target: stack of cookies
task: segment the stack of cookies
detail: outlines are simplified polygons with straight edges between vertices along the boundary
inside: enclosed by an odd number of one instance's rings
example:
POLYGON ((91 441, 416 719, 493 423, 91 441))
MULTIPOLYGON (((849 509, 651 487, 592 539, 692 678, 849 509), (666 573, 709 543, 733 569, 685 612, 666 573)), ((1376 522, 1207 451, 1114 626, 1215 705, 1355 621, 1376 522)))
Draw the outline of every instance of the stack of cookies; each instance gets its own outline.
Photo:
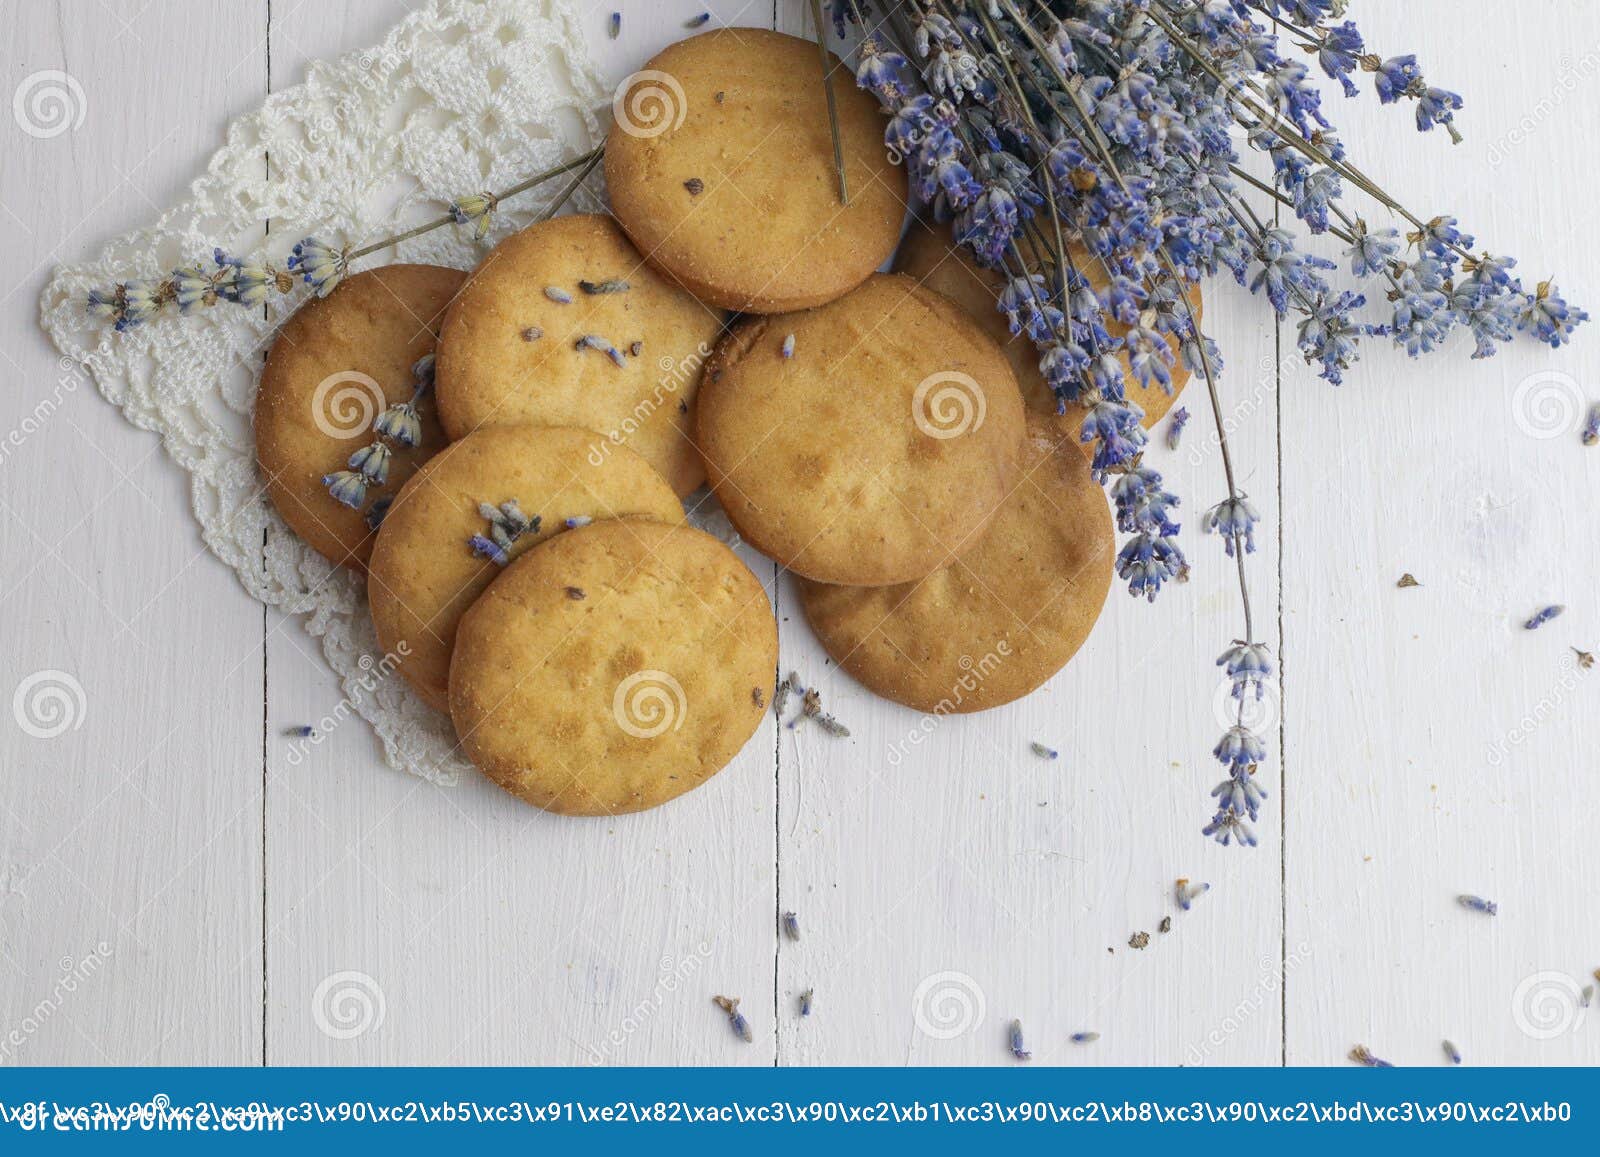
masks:
MULTIPOLYGON (((896 274, 877 273, 900 243, 907 180, 884 154, 877 102, 831 71, 849 205, 841 203, 815 44, 768 31, 711 32, 671 46, 646 67, 674 79, 682 105, 656 130, 619 118, 606 143, 606 172, 614 214, 544 220, 503 240, 472 273, 401 264, 353 276, 291 318, 270 353, 257 406, 258 457, 272 498, 288 525, 329 560, 365 572, 377 638, 419 696, 452 718, 464 754, 505 790, 547 811, 606 815, 653 807, 699 785, 731 761, 761 721, 778 664, 775 619, 761 583, 726 545, 685 524, 682 499, 707 482, 743 539, 799 576, 804 612, 831 656, 883 697, 926 711, 974 711, 1025 696, 1063 666, 1089 634, 1109 588, 1114 543, 1109 512, 1070 422, 1058 417, 1027 342, 1013 339, 995 305, 997 279, 920 225, 900 248, 896 274)), ((1168 404, 1160 392, 1138 400, 1153 422, 1168 404)))

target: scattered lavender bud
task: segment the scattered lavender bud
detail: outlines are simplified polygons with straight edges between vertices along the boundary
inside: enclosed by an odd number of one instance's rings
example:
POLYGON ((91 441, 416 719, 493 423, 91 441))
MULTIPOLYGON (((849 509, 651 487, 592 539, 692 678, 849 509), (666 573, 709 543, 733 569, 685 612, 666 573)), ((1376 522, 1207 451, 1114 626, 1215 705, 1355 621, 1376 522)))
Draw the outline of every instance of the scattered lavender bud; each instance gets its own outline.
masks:
POLYGON ((1589 411, 1581 435, 1582 443, 1587 446, 1593 446, 1600 442, 1600 403, 1595 403, 1589 411))
POLYGON ((1496 903, 1471 894, 1462 894, 1457 897, 1457 902, 1465 908, 1491 916, 1496 915, 1498 910, 1496 903))
POLYGON ((711 16, 710 12, 704 12, 685 21, 685 28, 696 29, 702 27, 710 20, 711 16))
POLYGON ((753 1032, 746 1018, 738 1010, 740 998, 730 998, 718 995, 713 998, 714 1002, 727 1014, 730 1026, 734 1033, 747 1043, 753 1042, 753 1032))
POLYGON ((1210 889, 1209 883, 1192 884, 1187 878, 1178 878, 1175 887, 1175 895, 1177 902, 1182 910, 1186 911, 1190 910, 1193 901, 1210 889))
POLYGON ((564 290, 555 286, 546 286, 543 292, 545 296, 553 302, 560 304, 570 304, 573 300, 572 296, 564 290))
POLYGON ((304 738, 310 738, 315 737, 316 733, 314 727, 307 725, 300 725, 289 729, 287 734, 293 737, 304 738))
POLYGON ((1349 1058, 1359 1064, 1369 1067, 1394 1067, 1391 1063, 1378 1057, 1369 1050, 1367 1046, 1358 1044, 1350 1051, 1349 1058))
POLYGON ((1167 444, 1170 450, 1178 450, 1183 432, 1190 418, 1190 414, 1186 407, 1181 406, 1170 416, 1166 439, 1167 444))
POLYGON ((1408 572, 1401 575, 1396 585, 1402 589, 1418 587, 1422 584, 1411 574, 1408 572))
POLYGON ((603 353, 619 367, 624 367, 626 363, 624 355, 602 336, 594 334, 587 334, 580 337, 574 344, 574 348, 580 351, 587 349, 603 353))
POLYGON ((760 687, 753 687, 751 693, 752 704, 758 708, 765 708, 765 700, 763 692, 760 687))
POLYGON ((1129 942, 1130 947, 1136 949, 1141 950, 1148 946, 1150 939, 1149 933, 1140 930, 1131 936, 1129 942))
POLYGON ((526 342, 532 342, 538 340, 544 336, 544 332, 540 327, 534 326, 525 327, 521 332, 521 338, 526 342))
POLYGON ((629 353, 634 357, 639 357, 643 354, 644 345, 642 341, 633 341, 629 347, 629 353))
POLYGON ((371 530, 378 531, 393 501, 393 495, 384 495, 374 500, 364 516, 364 520, 371 530))
POLYGON ((608 279, 598 282, 579 280, 579 287, 586 295, 602 295, 627 292, 631 289, 630 283, 622 279, 608 279))
POLYGON ((814 990, 809 988, 801 994, 799 1004, 800 1015, 807 1018, 811 1013, 813 1000, 814 990))
POLYGON ((782 914, 781 920, 783 931, 790 941, 800 941, 800 929, 797 916, 793 911, 787 911, 782 914))
POLYGON ((621 18, 621 13, 617 11, 613 11, 610 15, 609 20, 609 38, 614 40, 618 38, 620 32, 621 18))
POLYGON ((1035 741, 1030 744, 1030 749, 1032 753, 1041 758, 1049 760, 1053 760, 1059 758, 1059 752, 1039 742, 1035 741))
POLYGON ((1564 605, 1557 604, 1544 607, 1523 624, 1526 630, 1536 630, 1546 623, 1561 615, 1565 609, 1564 605))
POLYGON ((580 515, 569 517, 563 521, 565 526, 569 530, 579 528, 590 524, 593 519, 589 516, 580 515))
POLYGON ((1576 661, 1582 669, 1591 669, 1594 665, 1595 659, 1593 654, 1573 647, 1576 657, 1576 661))
POLYGON ((791 332, 783 340, 780 351, 781 355, 784 359, 792 359, 795 347, 795 335, 791 332))
POLYGON ((1166 933, 1170 932, 1172 925, 1172 919, 1170 915, 1163 917, 1158 926, 1159 933, 1166 933))
POLYGON ((703 180, 697 177, 693 177, 683 182, 683 186, 691 196, 699 196, 704 190, 704 184, 703 180))
POLYGON ((774 713, 781 720, 791 691, 795 689, 798 684, 797 673, 791 672, 785 678, 778 683, 773 700, 774 713))
POLYGON ((1071 1034, 1069 1039, 1076 1044, 1087 1044, 1092 1043, 1100 1039, 1100 1033, 1093 1031, 1082 1031, 1071 1034))
POLYGON ((574 586, 566 586, 565 593, 570 600, 579 601, 586 599, 586 594, 582 588, 574 586))
POLYGON ((1595 985, 1591 984, 1586 986, 1581 990, 1580 999, 1580 1003, 1581 1007, 1586 1008, 1590 1007, 1595 991, 1595 985))
POLYGON ((1031 1060, 1032 1054, 1025 1047, 1022 1026, 1020 1020, 1012 1020, 1009 1032, 1009 1043, 1010 1049, 1016 1060, 1023 1061, 1031 1060))
POLYGON ((1458 1065, 1462 1063, 1462 1056, 1457 1046, 1450 1039, 1445 1039, 1442 1043, 1443 1050, 1451 1064, 1458 1065))

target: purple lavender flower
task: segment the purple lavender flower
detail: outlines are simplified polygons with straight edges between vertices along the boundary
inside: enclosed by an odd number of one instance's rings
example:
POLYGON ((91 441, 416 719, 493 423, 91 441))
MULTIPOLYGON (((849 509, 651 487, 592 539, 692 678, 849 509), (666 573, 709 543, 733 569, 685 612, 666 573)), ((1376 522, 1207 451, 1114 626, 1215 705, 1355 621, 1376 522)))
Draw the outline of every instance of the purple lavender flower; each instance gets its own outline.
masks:
POLYGON ((363 474, 357 471, 347 470, 327 475, 322 478, 322 483, 335 500, 352 509, 359 509, 364 504, 367 491, 367 481, 363 474))
POLYGON ((1253 685, 1256 699, 1260 700, 1264 693, 1265 683, 1272 675, 1274 668, 1268 648, 1263 644, 1237 641, 1217 659, 1217 665, 1225 667, 1225 673, 1232 681, 1232 696, 1236 699, 1242 699, 1253 685))
POLYGON ((1558 604, 1543 607, 1524 623, 1524 629, 1529 630, 1535 630, 1564 613, 1565 607, 1558 604))
POLYGON ((1204 531, 1217 533, 1223 537, 1226 554, 1234 558, 1237 545, 1242 543, 1246 553, 1253 553, 1255 549, 1253 531, 1260 518, 1259 513, 1244 495, 1240 495, 1220 502, 1209 511, 1203 524, 1204 531))
POLYGON ((331 293, 347 276, 350 257, 348 248, 336 248, 311 235, 296 244, 287 263, 290 272, 299 276, 321 297, 331 293))
POLYGON ((1248 768, 1264 762, 1266 757, 1265 747, 1260 738, 1242 724, 1236 724, 1227 730, 1212 752, 1219 762, 1234 769, 1248 768))

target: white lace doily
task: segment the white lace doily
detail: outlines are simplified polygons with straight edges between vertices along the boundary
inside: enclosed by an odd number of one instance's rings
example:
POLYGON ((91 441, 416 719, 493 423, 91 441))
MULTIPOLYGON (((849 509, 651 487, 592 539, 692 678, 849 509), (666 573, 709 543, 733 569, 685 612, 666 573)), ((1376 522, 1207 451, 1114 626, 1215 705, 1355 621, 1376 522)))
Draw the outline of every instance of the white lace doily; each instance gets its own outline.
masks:
MULTIPOLYGON (((242 255, 266 255, 280 268, 292 242, 312 233, 361 245, 442 213, 450 199, 504 187, 582 154, 601 136, 596 112, 609 101, 567 0, 430 0, 389 33, 380 46, 312 67, 304 84, 270 97, 260 109, 231 123, 225 142, 183 200, 147 227, 112 240, 93 261, 58 267, 41 299, 42 324, 61 353, 86 365, 102 393, 137 427, 159 433, 167 454, 190 475, 192 505, 206 546, 235 572, 253 597, 300 616, 340 679, 351 707, 374 726, 390 766, 439 782, 452 782, 464 768, 448 720, 421 703, 400 678, 384 678, 361 579, 325 561, 289 531, 270 505, 256 467, 251 417, 263 356, 277 327, 310 292, 302 287, 259 311, 223 303, 185 318, 172 314, 121 335, 85 312, 86 293, 132 277, 157 278, 182 264, 209 264, 214 245, 242 255)), ((357 268, 410 260, 470 269, 493 241, 527 223, 564 185, 560 178, 504 204, 490 237, 479 245, 465 227, 446 227, 367 258, 357 268)), ((597 206, 592 194, 580 193, 572 207, 597 206)))

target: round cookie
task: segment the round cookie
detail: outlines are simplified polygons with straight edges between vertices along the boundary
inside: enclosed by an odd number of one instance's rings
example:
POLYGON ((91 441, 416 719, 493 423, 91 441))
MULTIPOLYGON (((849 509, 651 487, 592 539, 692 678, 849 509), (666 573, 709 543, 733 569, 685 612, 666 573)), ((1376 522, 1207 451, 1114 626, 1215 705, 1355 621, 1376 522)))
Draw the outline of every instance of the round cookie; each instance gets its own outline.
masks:
POLYGON ((533 545, 567 529, 567 518, 598 520, 631 515, 672 523, 683 520, 683 507, 668 483, 639 456, 624 447, 613 447, 606 456, 595 453, 592 433, 569 428, 502 426, 481 429, 446 447, 411 478, 386 514, 369 565, 368 598, 380 648, 399 657, 398 670, 427 703, 448 712, 448 676, 455 635, 462 614, 500 572, 499 564, 472 549, 471 536, 492 534, 479 506, 514 500, 535 526, 516 538, 505 554, 512 559, 533 545))
POLYGON ((875 275, 848 296, 813 311, 748 320, 728 336, 706 368, 697 413, 697 438, 712 486, 738 532, 759 550, 800 574, 824 582, 871 586, 901 583, 923 577, 974 543, 1016 481, 1024 430, 1024 405, 1004 355, 954 303, 897 275, 875 275))
MULTIPOLYGON (((1038 369, 1038 349, 1026 334, 1011 335, 1006 317, 995 307, 1005 283, 1002 274, 979 266, 968 249, 951 243, 948 225, 931 227, 919 220, 912 223, 896 257, 895 269, 959 303, 1006 352, 1030 410, 1051 414, 1057 413, 1058 402, 1038 369)), ((1166 415, 1191 376, 1178 354, 1178 340, 1168 337, 1176 359, 1171 369, 1172 391, 1170 395, 1157 384, 1146 388, 1133 377, 1125 352, 1117 356, 1124 371, 1128 399, 1146 412, 1142 424, 1150 430, 1166 415)), ((1108 285, 1103 266, 1077 244, 1068 242, 1072 258, 1097 292, 1108 285)), ((1198 321, 1204 312, 1199 288, 1191 288, 1191 299, 1198 321)), ((1106 327, 1113 338, 1125 335, 1127 327, 1113 321, 1106 327)), ((1080 432, 1083 416, 1073 415, 1072 429, 1080 432)))
POLYGON ((855 86, 850 69, 829 53, 828 69, 835 101, 850 204, 842 206, 817 43, 767 30, 741 28, 718 30, 672 44, 621 85, 613 99, 614 122, 607 138, 605 164, 611 206, 621 224, 648 259, 706 302, 745 312, 772 313, 812 307, 833 300, 860 283, 890 256, 899 238, 908 190, 904 170, 889 161, 883 142, 884 119, 875 98, 855 86))
POLYGON ((396 493, 415 469, 445 443, 430 391, 417 401, 421 441, 413 448, 382 438, 390 452, 384 484, 367 484, 358 509, 336 501, 323 478, 348 469, 348 459, 362 448, 380 440, 371 430, 372 422, 387 406, 411 401, 417 384, 412 367, 434 351, 440 318, 467 276, 456 269, 399 263, 349 276, 326 297, 309 300, 282 326, 272 346, 261 377, 254 418, 257 458, 271 501, 292 530, 331 562, 362 569, 373 548, 373 505, 396 493))
POLYGON ((1089 460, 1071 436, 1044 416, 1030 416, 1024 476, 979 543, 955 562, 915 583, 873 589, 802 582, 799 589, 805 615, 829 654, 856 679, 881 696, 925 712, 966 713, 998 706, 1030 693, 1063 667, 1087 638, 1100 613, 1110 587, 1115 548, 1111 516, 1103 492, 1090 475, 1089 460))
POLYGON ((692 527, 620 518, 559 535, 522 556, 494 581, 461 620, 450 676, 450 711, 465 754, 497 784, 535 806, 567 814, 599 815, 645 810, 701 785, 735 757, 762 719, 777 660, 777 629, 762 584, 724 544, 692 527))
POLYGON ((681 498, 704 482, 703 469, 686 433, 702 365, 722 328, 723 318, 650 268, 609 217, 581 214, 539 222, 507 238, 486 256, 445 317, 437 362, 438 407, 445 431, 453 441, 487 425, 532 423, 594 430, 605 446, 628 445, 667 478, 681 498))

